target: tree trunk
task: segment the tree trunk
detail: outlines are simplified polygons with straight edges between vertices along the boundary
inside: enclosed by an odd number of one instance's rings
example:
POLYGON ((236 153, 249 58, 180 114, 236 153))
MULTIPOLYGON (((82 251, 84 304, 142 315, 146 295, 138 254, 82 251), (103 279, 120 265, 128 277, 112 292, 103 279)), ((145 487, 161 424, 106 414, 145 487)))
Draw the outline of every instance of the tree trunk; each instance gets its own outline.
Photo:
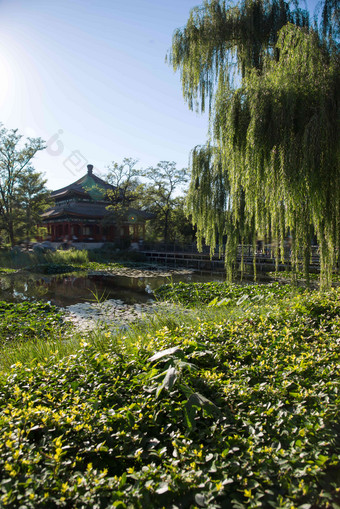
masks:
POLYGON ((15 245, 14 232, 13 228, 13 224, 11 220, 8 223, 8 225, 7 230, 9 235, 11 246, 12 247, 16 246, 15 245))
POLYGON ((29 246, 30 240, 30 211, 28 206, 26 220, 27 220, 26 231, 26 249, 27 251, 29 246))
POLYGON ((164 224, 164 228, 163 232, 164 240, 165 244, 168 240, 168 231, 169 219, 170 211, 168 208, 165 212, 164 224))

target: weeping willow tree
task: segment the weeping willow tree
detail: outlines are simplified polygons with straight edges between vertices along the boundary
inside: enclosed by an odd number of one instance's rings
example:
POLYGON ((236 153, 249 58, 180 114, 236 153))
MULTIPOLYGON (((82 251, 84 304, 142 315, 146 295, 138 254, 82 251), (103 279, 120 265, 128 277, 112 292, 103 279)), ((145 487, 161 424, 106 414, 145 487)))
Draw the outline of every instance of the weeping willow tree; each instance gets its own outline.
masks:
POLYGON ((333 33, 337 33, 337 3, 328 0, 328 12, 324 7, 321 27, 310 27, 308 13, 294 4, 292 11, 286 1, 246 0, 234 6, 215 0, 205 1, 202 8, 193 9, 185 29, 175 31, 169 59, 175 70, 180 70, 184 96, 191 108, 209 108, 210 122, 210 138, 206 146, 194 148, 191 158, 191 181, 188 198, 188 208, 197 227, 199 244, 203 237, 212 249, 227 235, 226 258, 229 269, 236 256, 237 245, 266 235, 276 240, 277 256, 284 256, 283 242, 286 235, 290 234, 292 241, 292 263, 296 268, 302 261, 306 277, 309 269, 311 236, 316 233, 320 250, 322 286, 329 286, 333 264, 339 250, 340 214, 339 122, 340 86, 339 47, 333 33))

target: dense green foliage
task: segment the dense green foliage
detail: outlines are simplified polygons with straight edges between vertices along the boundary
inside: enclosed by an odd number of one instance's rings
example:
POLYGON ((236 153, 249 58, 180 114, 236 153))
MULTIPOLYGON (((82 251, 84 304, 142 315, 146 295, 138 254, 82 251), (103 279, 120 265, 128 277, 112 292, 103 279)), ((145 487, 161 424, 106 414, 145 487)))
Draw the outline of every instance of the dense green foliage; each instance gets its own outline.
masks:
POLYGON ((31 365, 16 364, 0 381, 0 431, 1 506, 15 508, 95 507, 99 508, 228 507, 335 508, 340 504, 339 483, 340 444, 339 439, 339 318, 340 308, 339 291, 282 296, 279 288, 273 288, 270 306, 253 306, 233 319, 226 313, 224 320, 196 323, 171 330, 166 327, 154 333, 141 335, 133 350, 128 352, 123 339, 109 338, 106 352, 84 343, 78 353, 59 360, 56 356, 31 365))
POLYGON ((191 306, 195 306, 201 303, 216 306, 231 306, 259 304, 267 304, 272 301, 286 296, 290 294, 295 294, 303 292, 303 290, 287 285, 281 285, 277 283, 262 285, 252 285, 242 286, 225 282, 189 283, 178 282, 180 283, 171 283, 162 285, 154 291, 156 298, 162 300, 169 300, 173 302, 191 306))
POLYGON ((194 148, 191 160, 191 181, 188 198, 188 206, 198 230, 199 244, 204 237, 213 250, 216 244, 223 245, 223 236, 227 235, 226 260, 230 275, 238 244, 266 237, 268 241, 275 241, 277 258, 284 256, 283 242, 287 234, 291 236, 293 266, 301 265, 308 276, 311 239, 316 233, 320 251, 322 285, 329 286, 334 263, 339 254, 340 236, 340 141, 339 137, 340 73, 339 49, 336 38, 339 11, 334 2, 327 1, 324 29, 310 28, 307 11, 291 9, 292 4, 274 0, 243 0, 235 5, 216 0, 207 0, 202 7, 193 9, 185 28, 175 32, 170 59, 175 70, 180 70, 184 96, 191 108, 197 103, 203 110, 208 100, 210 117, 210 139, 206 146, 194 148))
POLYGON ((146 208, 152 212, 155 217, 151 225, 160 238, 165 242, 180 236, 180 225, 176 224, 173 219, 174 211, 179 206, 174 196, 175 192, 188 181, 188 173, 187 169, 177 169, 175 162, 165 161, 161 161, 154 167, 149 167, 145 172, 145 176, 148 180, 148 184, 144 189, 145 196, 144 201, 146 208))
POLYGON ((31 239, 35 238, 39 235, 43 235, 46 229, 38 226, 41 222, 41 215, 49 205, 49 199, 50 191, 47 190, 46 185, 47 181, 44 179, 42 174, 35 171, 31 168, 21 175, 17 186, 15 199, 16 215, 15 236, 17 240, 25 240, 28 245, 31 241, 31 239))
POLYGON ((137 167, 138 160, 130 158, 124 158, 121 164, 113 161, 107 168, 109 171, 105 179, 116 188, 108 193, 108 198, 113 202, 108 208, 113 214, 111 219, 124 223, 132 212, 138 215, 138 211, 142 210, 149 213, 149 218, 146 224, 146 240, 159 241, 192 241, 195 233, 190 222, 184 212, 184 196, 174 196, 182 191, 181 187, 188 181, 188 174, 187 169, 177 169, 175 162, 161 161, 154 167, 143 169, 137 167))
POLYGON ((59 274, 84 270, 113 270, 135 262, 142 262, 146 260, 144 255, 138 252, 125 250, 117 250, 113 244, 107 244, 103 248, 89 251, 72 249, 64 251, 63 250, 43 252, 15 251, 2 251, 0 254, 0 271, 7 271, 11 269, 23 269, 33 272, 49 274, 59 274))
POLYGON ((62 318, 62 314, 58 312, 56 307, 46 303, 39 302, 35 303, 31 302, 14 303, 0 302, 0 343, 2 347, 8 342, 17 342, 31 340, 40 340, 49 337, 54 334, 60 334, 66 329, 62 318))
POLYGON ((5 236, 13 247, 19 235, 25 233, 26 237, 33 233, 34 227, 34 221, 46 205, 46 201, 47 191, 45 187, 46 182, 42 179, 41 174, 34 172, 31 163, 36 153, 44 148, 43 141, 39 138, 28 138, 24 144, 22 142, 23 135, 18 134, 17 129, 6 130, 0 123, 0 230, 5 236))
POLYGON ((83 268, 77 266, 64 264, 47 263, 43 263, 41 264, 37 264, 30 267, 27 269, 31 272, 43 274, 62 274, 80 271, 83 268))
POLYGON ((46 252, 18 251, 16 250, 11 251, 6 250, 0 252, 0 268, 27 268, 42 264, 61 265, 70 265, 85 264, 89 262, 89 252, 85 250, 70 250, 64 251, 60 250, 53 252, 52 251, 46 252))

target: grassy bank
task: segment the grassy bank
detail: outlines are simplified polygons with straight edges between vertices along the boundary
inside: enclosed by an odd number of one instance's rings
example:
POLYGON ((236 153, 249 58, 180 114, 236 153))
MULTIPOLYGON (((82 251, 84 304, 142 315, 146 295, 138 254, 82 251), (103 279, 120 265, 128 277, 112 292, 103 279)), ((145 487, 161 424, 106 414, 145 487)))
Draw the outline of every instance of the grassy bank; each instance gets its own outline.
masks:
POLYGON ((186 307, 179 311, 158 316, 128 332, 111 335, 106 332, 79 342, 72 355, 62 356, 58 353, 35 362, 24 360, 3 373, 0 382, 1 428, 0 440, 1 505, 7 507, 48 508, 61 507, 84 508, 158 508, 231 507, 334 508, 340 505, 339 377, 340 339, 340 291, 300 293, 288 287, 229 287, 220 284, 206 289, 193 284, 185 288, 172 285, 162 289, 164 298, 185 302, 186 307), (192 307, 191 292, 199 305, 192 307))
POLYGON ((116 250, 108 246, 104 248, 96 250, 80 250, 72 249, 64 251, 62 250, 42 252, 22 251, 0 251, 0 270, 5 271, 9 269, 23 269, 35 272, 54 274, 72 272, 82 270, 105 270, 108 268, 120 267, 124 264, 143 262, 145 259, 141 253, 130 251, 116 250))
POLYGON ((70 265, 74 264, 76 265, 89 263, 88 251, 80 251, 76 250, 48 252, 42 253, 44 252, 18 251, 13 251, 4 251, 0 252, 0 267, 9 268, 17 268, 32 267, 41 264, 66 264, 70 265))

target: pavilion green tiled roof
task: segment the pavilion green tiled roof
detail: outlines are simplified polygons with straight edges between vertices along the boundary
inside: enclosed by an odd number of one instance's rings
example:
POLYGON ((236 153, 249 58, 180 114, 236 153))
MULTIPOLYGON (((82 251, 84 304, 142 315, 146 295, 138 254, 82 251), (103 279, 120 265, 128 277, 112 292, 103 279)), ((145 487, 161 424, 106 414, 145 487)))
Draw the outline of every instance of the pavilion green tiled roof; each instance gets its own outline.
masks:
MULTIPOLYGON (((114 212, 107 210, 107 208, 110 203, 106 196, 106 192, 117 189, 92 173, 93 166, 88 164, 88 173, 75 182, 51 193, 51 198, 55 203, 41 215, 43 221, 59 219, 67 217, 77 219, 95 219, 99 220, 111 216, 114 223, 114 212)), ((126 213, 127 218, 134 216, 137 221, 144 221, 153 217, 155 215, 144 211, 130 208, 126 213)))
POLYGON ((75 182, 65 187, 52 192, 51 194, 51 198, 57 201, 66 198, 71 195, 76 195, 81 196, 85 198, 90 198, 103 201, 108 201, 104 198, 107 191, 116 189, 116 188, 95 175, 89 169, 88 173, 83 176, 75 182))

